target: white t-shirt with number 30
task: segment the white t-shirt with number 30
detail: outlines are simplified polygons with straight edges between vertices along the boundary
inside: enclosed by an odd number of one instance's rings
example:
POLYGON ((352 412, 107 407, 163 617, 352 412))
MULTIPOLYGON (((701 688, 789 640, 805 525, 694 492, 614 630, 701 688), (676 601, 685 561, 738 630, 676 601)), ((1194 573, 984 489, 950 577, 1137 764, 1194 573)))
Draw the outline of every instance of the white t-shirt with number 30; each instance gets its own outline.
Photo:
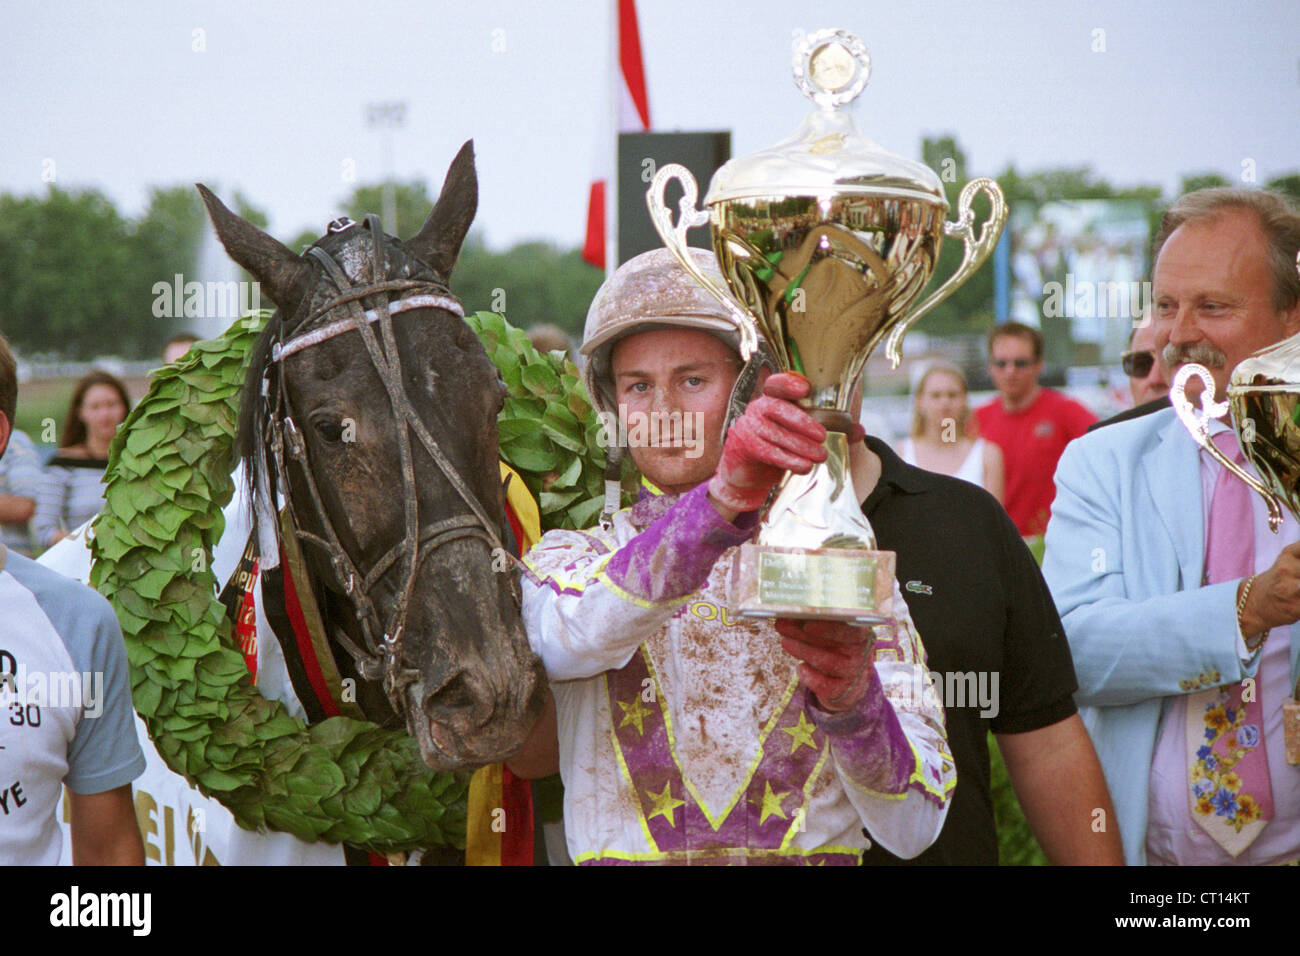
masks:
POLYGON ((0 865, 50 865, 59 862, 62 838, 56 818, 63 783, 77 794, 97 794, 128 784, 145 770, 145 761, 135 734, 125 647, 115 616, 107 601, 94 591, 0 546, 0 865))

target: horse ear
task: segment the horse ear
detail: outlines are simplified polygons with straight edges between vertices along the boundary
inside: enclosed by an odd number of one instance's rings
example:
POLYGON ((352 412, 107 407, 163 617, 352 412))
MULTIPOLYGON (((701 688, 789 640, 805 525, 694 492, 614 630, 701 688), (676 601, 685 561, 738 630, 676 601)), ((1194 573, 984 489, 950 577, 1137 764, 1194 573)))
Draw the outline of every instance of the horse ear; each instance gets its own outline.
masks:
POLYGON ((307 259, 294 253, 278 241, 230 210, 204 184, 196 184, 220 241, 232 259, 255 277, 263 286, 274 303, 288 314, 305 292, 305 284, 311 271, 307 259))
POLYGON ((474 162, 473 140, 465 143, 451 164, 435 206, 418 234, 405 243, 408 249, 431 266, 441 277, 448 278, 455 264, 462 244, 476 213, 478 194, 478 185, 474 162))

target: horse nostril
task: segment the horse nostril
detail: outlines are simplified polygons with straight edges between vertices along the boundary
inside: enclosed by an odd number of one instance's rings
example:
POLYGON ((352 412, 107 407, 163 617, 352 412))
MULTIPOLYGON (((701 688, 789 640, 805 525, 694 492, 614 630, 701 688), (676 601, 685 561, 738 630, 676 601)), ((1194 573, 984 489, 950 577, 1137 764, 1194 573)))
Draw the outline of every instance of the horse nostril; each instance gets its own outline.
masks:
POLYGON ((481 681, 473 676, 469 671, 461 670, 437 690, 426 697, 423 705, 426 714, 432 719, 446 720, 453 715, 465 712, 472 712, 484 699, 481 681))

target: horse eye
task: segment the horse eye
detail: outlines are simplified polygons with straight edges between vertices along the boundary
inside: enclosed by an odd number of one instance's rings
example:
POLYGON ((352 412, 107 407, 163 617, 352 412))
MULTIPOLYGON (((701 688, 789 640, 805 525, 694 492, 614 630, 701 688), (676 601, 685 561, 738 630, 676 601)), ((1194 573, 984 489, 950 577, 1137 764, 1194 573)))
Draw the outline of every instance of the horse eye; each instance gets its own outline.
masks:
POLYGON ((321 437, 328 443, 337 443, 343 438, 343 428, 342 424, 336 421, 328 419, 323 419, 312 422, 313 426, 321 437))

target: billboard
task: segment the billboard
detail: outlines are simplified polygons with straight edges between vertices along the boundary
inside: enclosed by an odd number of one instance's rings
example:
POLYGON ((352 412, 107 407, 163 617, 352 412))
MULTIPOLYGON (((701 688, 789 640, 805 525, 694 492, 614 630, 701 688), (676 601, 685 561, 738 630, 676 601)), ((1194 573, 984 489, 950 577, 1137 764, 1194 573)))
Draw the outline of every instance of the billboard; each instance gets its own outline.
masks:
POLYGON ((1150 232, 1150 204, 1143 200, 1077 200, 1015 205, 1008 225, 1011 237, 1009 318, 1043 329, 1047 361, 1066 366, 1082 364, 1117 363, 1127 344, 1132 326, 1150 305, 1150 286, 1147 281, 1150 232))

